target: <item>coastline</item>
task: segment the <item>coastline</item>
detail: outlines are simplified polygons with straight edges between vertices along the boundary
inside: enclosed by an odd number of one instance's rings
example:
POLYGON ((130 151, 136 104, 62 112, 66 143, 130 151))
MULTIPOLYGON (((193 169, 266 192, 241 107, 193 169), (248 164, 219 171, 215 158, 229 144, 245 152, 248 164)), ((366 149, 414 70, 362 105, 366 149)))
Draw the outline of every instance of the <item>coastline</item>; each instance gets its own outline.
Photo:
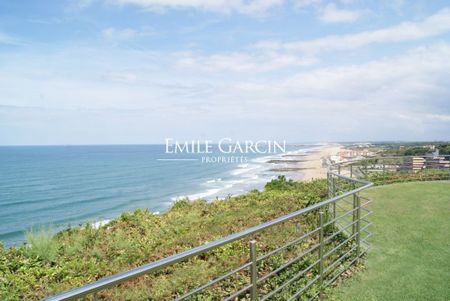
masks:
POLYGON ((327 172, 327 168, 330 162, 330 157, 337 154, 337 153, 345 148, 339 144, 326 144, 311 150, 307 150, 306 152, 284 154, 280 159, 273 159, 266 162, 273 164, 271 171, 286 174, 287 177, 297 181, 311 181, 315 179, 321 179, 326 178, 327 172))
POLYGON ((316 151, 312 152, 305 157, 305 161, 300 163, 300 167, 304 169, 300 172, 302 173, 302 181, 311 181, 315 179, 319 179, 326 178, 327 174, 327 167, 329 163, 329 157, 336 154, 343 149, 343 146, 338 144, 327 144, 320 149, 316 151))
MULTIPOLYGON (((327 144, 318 147, 312 150, 302 150, 299 152, 287 153, 276 159, 271 156, 267 157, 263 164, 284 164, 279 168, 280 174, 285 173, 287 177, 297 181, 309 182, 318 179, 326 178, 329 161, 330 156, 335 155, 345 147, 339 144, 327 144)), ((175 197, 171 199, 171 205, 160 213, 159 211, 152 213, 157 215, 162 214, 169 210, 176 201, 186 199, 193 202, 203 199, 212 202, 225 199, 225 197, 221 197, 214 195, 221 189, 211 189, 216 191, 211 194, 211 190, 203 192, 199 192, 182 196, 175 197)), ((229 194, 229 196, 238 197, 246 194, 255 189, 264 189, 264 185, 277 177, 273 176, 256 185, 248 187, 240 193, 234 194, 229 194)), ((103 220, 101 219, 90 223, 96 228, 106 225, 118 217, 118 216, 103 220)), ((270 171, 275 171, 277 168, 271 168, 270 171)), ((260 160, 265 157, 260 158, 255 159, 260 160)), ((124 213, 129 211, 124 211, 124 213)))

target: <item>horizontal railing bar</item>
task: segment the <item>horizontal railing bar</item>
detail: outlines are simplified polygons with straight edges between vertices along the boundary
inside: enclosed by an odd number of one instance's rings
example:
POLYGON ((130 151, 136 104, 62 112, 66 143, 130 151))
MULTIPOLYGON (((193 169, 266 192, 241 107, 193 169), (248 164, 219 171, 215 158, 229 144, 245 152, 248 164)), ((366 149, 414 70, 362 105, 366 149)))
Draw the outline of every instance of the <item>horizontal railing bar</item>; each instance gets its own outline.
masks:
POLYGON ((373 202, 371 201, 373 200, 370 200, 366 201, 367 202, 361 204, 361 207, 363 207, 373 202))
POLYGON ((344 245, 348 242, 358 234, 360 233, 370 226, 373 223, 370 223, 368 224, 362 228, 361 228, 359 232, 356 232, 350 236, 345 240, 337 246, 328 252, 323 256, 323 258, 327 258, 329 256, 335 251, 344 245))
POLYGON ((340 269, 337 273, 333 275, 333 279, 332 277, 331 280, 326 282, 324 286, 325 287, 327 287, 332 283, 344 272, 352 265, 357 261, 359 257, 355 257, 354 259, 347 264, 344 268, 340 269))
POLYGON ((214 284, 219 282, 249 267, 253 263, 249 262, 241 266, 236 269, 225 274, 205 284, 173 300, 176 301, 182 300, 201 291, 209 287, 214 284))
POLYGON ((361 195, 359 197, 361 200, 370 201, 372 200, 368 198, 361 195))
POLYGON ((138 267, 124 272, 102 278, 96 281, 85 285, 59 294, 45 299, 46 301, 67 300, 74 300, 87 295, 113 286, 146 274, 160 270, 165 267, 185 260, 205 252, 216 248, 251 235, 255 233, 266 229, 322 207, 335 202, 343 198, 373 186, 373 183, 367 181, 350 178, 345 176, 339 175, 339 177, 353 181, 365 184, 365 185, 342 194, 320 202, 283 216, 256 226, 251 227, 241 231, 211 242, 182 252, 138 267))
POLYGON ((364 226, 365 227, 360 228, 359 234, 360 233, 364 231, 370 226, 374 223, 373 222, 369 222, 369 223, 364 226))
POLYGON ((337 232, 336 232, 330 236, 328 236, 328 237, 324 239, 324 243, 326 243, 339 234, 343 232, 350 227, 357 223, 357 219, 356 221, 352 222, 344 227, 343 227, 337 232))
POLYGON ((334 186, 335 190, 340 190, 344 191, 349 190, 345 188, 340 185, 335 183, 334 186))
POLYGON ((336 203, 336 207, 341 210, 345 212, 346 212, 350 210, 352 209, 350 208, 345 208, 341 206, 341 205, 336 203))
POLYGON ((323 257, 324 259, 328 257, 332 254, 337 250, 347 243, 358 234, 356 231, 355 233, 351 235, 341 243, 339 245, 335 247, 331 250, 326 253, 323 257))
MULTIPOLYGON (((358 207, 357 207, 354 209, 348 209, 344 208, 339 205, 336 205, 337 208, 343 211, 348 212, 350 212, 347 210, 349 210, 353 211, 357 209, 358 207)), ((369 212, 371 213, 372 211, 370 209, 362 207, 361 205, 359 208, 365 211, 365 212, 369 212)), ((348 219, 344 219, 345 221, 350 222, 352 221, 348 219)), ((343 217, 341 218, 344 218, 346 214, 345 214, 341 216, 343 217)), ((359 218, 362 219, 364 218, 359 218)))
MULTIPOLYGON (((341 221, 341 222, 343 221, 349 223, 353 222, 352 221, 351 219, 348 219, 348 216, 343 216, 339 221, 335 221, 337 222, 341 221)), ((339 206, 335 206, 339 209, 343 211, 347 211, 347 210, 339 206)))
POLYGON ((366 241, 372 236, 372 233, 369 232, 368 235, 366 235, 362 240, 361 238, 361 243, 365 243, 370 244, 366 241))
POLYGON ((329 271, 331 271, 335 266, 338 263, 344 258, 347 256, 359 246, 355 245, 348 251, 341 256, 331 264, 324 270, 324 275, 327 275, 329 271))
POLYGON ((351 262, 349 262, 347 266, 340 270, 339 271, 338 273, 334 275, 332 279, 325 284, 324 287, 327 287, 332 283, 344 272, 353 264, 365 253, 371 248, 369 247, 362 251, 359 257, 355 257, 351 262))
POLYGON ((263 255, 257 259, 257 262, 259 262, 271 256, 276 253, 295 244, 309 236, 320 230, 320 228, 317 228, 313 230, 292 241, 291 241, 286 244, 282 246, 263 255))
MULTIPOLYGON (((361 218, 361 221, 366 223, 370 223, 371 221, 365 218, 361 218)), ((371 214, 374 212, 370 211, 371 214)))
POLYGON ((363 207, 363 205, 366 205, 367 203, 364 204, 359 207, 366 212, 372 212, 371 209, 363 207))
POLYGON ((319 290, 316 294, 315 294, 309 299, 307 300, 309 301, 313 300, 319 296, 320 292, 319 290))
POLYGON ((240 295, 245 292, 251 289, 252 287, 252 285, 251 284, 235 292, 231 295, 224 299, 224 301, 228 301, 232 300, 240 295))
POLYGON ((357 208, 353 208, 355 209, 352 209, 344 214, 341 215, 331 220, 323 225, 325 227, 348 215, 352 213, 357 210, 357 208))
POLYGON ((272 271, 260 278, 259 278, 257 282, 260 283, 264 281, 268 278, 279 272, 300 259, 316 250, 320 245, 321 244, 317 244, 303 252, 298 256, 290 260, 278 268, 272 271))
POLYGON ((366 219, 367 217, 373 213, 373 211, 369 211, 369 212, 360 218, 360 220, 364 220, 363 221, 371 223, 370 222, 370 221, 366 219))
POLYGON ((365 231, 361 231, 369 235, 372 235, 372 232, 367 231, 369 230, 363 230, 365 231))
POLYGON ((332 171, 329 173, 339 178, 347 180, 353 182, 355 182, 367 185, 367 184, 371 184, 371 182, 364 180, 353 178, 344 175, 340 175, 332 171))
POLYGON ((289 298, 288 297, 288 301, 289 301, 294 299, 308 288, 317 281, 320 277, 320 275, 319 275, 314 278, 314 279, 307 283, 307 285, 302 288, 302 289, 298 291, 289 298))
POLYGON ((295 281, 310 270, 320 262, 320 259, 316 261, 308 267, 304 269, 292 277, 292 278, 285 282, 269 293, 262 297, 260 301, 264 301, 266 300, 275 294, 279 292, 288 285, 295 281))
POLYGON ((351 206, 353 206, 353 203, 344 199, 343 199, 339 201, 347 204, 351 206))

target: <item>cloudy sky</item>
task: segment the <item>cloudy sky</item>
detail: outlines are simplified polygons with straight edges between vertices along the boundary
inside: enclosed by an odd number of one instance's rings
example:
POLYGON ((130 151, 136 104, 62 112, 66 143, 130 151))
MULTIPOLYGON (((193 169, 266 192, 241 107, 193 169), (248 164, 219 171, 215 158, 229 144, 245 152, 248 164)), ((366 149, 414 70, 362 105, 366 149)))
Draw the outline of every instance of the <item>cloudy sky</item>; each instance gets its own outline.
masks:
POLYGON ((285 139, 290 142, 380 140, 450 140, 450 6, 447 1, 355 0, 328 1, 322 0, 94 0, 16 1, 0 0, 0 144, 60 144, 163 143, 166 137, 178 139, 219 139, 223 137, 238 139, 285 139))

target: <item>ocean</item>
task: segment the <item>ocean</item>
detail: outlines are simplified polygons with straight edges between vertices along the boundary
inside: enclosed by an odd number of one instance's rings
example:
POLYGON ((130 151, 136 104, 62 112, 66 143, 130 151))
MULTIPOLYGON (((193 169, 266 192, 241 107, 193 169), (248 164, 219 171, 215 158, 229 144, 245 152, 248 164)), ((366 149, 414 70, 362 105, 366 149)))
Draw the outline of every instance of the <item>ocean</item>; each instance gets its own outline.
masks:
MULTIPOLYGON (((273 163, 268 163, 269 160, 281 158, 283 154, 262 155, 258 154, 246 154, 247 162, 219 163, 205 163, 201 161, 202 154, 189 154, 186 160, 169 161, 171 154, 165 154, 165 145, 96 145, 94 146, 8 146, 0 147, 0 239, 6 246, 17 245, 24 241, 24 232, 29 229, 36 229, 42 226, 58 229, 81 224, 85 222, 102 223, 118 216, 123 212, 145 207, 157 214, 168 209, 175 200, 186 197, 193 199, 204 198, 210 200, 244 193, 252 189, 262 189, 265 183, 283 172, 273 170, 273 163)), ((304 153, 315 149, 319 145, 286 145, 286 151, 290 153, 304 153)), ((290 173, 287 177, 299 177, 300 173, 290 173)), ((214 149, 212 156, 224 156, 214 149)))

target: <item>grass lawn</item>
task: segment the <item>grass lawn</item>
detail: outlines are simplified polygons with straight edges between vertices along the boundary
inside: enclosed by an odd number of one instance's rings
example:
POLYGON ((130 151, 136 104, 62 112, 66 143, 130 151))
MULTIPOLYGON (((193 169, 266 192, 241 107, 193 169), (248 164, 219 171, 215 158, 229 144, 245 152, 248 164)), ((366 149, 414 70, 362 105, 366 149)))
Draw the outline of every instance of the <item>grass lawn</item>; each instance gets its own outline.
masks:
POLYGON ((374 224, 372 228, 373 236, 371 237, 372 247, 367 257, 365 270, 346 280, 328 292, 329 300, 362 300, 366 301, 375 300, 450 300, 450 181, 441 182, 422 182, 402 183, 376 187, 364 193, 373 200, 372 206, 374 213, 372 217, 374 224))

